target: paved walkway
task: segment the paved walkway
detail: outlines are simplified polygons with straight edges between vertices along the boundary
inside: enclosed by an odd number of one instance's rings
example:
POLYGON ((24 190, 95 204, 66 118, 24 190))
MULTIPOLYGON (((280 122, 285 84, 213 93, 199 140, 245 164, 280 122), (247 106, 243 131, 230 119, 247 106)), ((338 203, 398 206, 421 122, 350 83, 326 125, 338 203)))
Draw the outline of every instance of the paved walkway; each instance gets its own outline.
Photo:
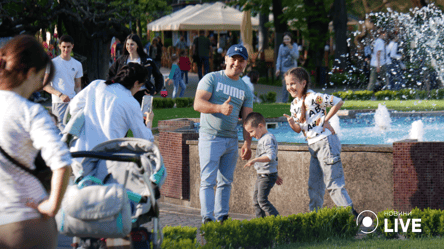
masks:
MULTIPOLYGON (((162 229, 166 226, 186 226, 200 228, 202 224, 201 222, 200 209, 193 208, 162 202, 159 203, 160 211, 160 224, 162 229)), ((71 249, 72 238, 63 235, 59 235, 58 244, 57 249, 71 249)), ((254 214, 250 215, 230 213, 229 216, 233 219, 242 220, 246 219, 249 220, 254 218, 254 214)), ((150 222, 144 225, 148 230, 153 230, 153 222, 150 222)), ((201 237, 198 232, 197 240, 200 244, 201 241, 201 237)))
MULTIPOLYGON (((160 212, 160 224, 162 229, 166 226, 186 226, 200 228, 202 224, 201 222, 200 209, 192 208, 179 205, 172 204, 164 202, 159 202, 160 212)), ((71 249, 72 238, 67 236, 59 235, 58 249, 71 249)), ((250 220, 254 218, 254 215, 230 213, 230 218, 238 220, 250 220)), ((148 230, 153 229, 153 222, 150 222, 144 225, 148 230)), ((357 240, 366 237, 364 233, 361 232, 356 235, 357 240)), ((197 240, 200 244, 202 239, 198 231, 197 236, 197 240)))

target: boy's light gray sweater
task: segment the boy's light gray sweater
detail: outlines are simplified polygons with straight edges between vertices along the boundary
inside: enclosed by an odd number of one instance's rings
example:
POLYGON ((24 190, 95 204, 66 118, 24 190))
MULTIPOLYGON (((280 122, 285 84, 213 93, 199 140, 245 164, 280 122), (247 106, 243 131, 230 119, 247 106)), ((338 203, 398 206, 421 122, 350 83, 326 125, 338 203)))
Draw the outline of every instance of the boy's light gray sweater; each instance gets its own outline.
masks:
POLYGON ((256 154, 256 158, 266 155, 271 161, 269 162, 256 162, 253 167, 256 169, 258 174, 276 173, 277 171, 278 160, 277 156, 278 148, 278 144, 273 134, 268 132, 262 136, 259 140, 257 145, 256 154))

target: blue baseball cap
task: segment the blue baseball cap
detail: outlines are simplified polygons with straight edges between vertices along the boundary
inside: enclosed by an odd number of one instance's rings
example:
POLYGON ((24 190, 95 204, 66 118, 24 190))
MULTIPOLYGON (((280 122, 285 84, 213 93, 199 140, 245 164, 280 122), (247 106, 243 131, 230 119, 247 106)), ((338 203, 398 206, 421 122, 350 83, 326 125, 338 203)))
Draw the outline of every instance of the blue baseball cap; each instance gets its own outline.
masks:
POLYGON ((233 57, 234 55, 238 55, 242 56, 246 61, 248 58, 248 54, 247 50, 244 46, 237 44, 235 45, 233 45, 228 49, 227 54, 228 56, 233 57))

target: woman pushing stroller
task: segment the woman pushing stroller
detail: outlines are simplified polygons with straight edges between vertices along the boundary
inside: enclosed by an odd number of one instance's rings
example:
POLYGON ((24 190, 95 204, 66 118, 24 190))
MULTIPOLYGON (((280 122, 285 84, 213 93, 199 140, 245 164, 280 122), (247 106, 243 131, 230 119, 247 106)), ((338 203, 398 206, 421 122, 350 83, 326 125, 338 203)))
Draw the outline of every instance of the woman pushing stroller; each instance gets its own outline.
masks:
POLYGON ((72 143, 71 151, 81 151, 90 150, 100 143, 113 139, 124 138, 128 131, 131 130, 135 138, 142 138, 152 142, 154 139, 151 129, 152 125, 153 113, 148 114, 145 125, 140 121, 144 119, 139 104, 133 95, 139 91, 140 87, 144 85, 147 72, 143 66, 137 63, 128 63, 119 70, 115 77, 107 80, 96 80, 92 82, 84 89, 75 96, 69 105, 71 117, 78 117, 79 113, 84 115, 83 132, 81 132, 77 140, 72 143))
MULTIPOLYGON (((153 113, 147 113, 145 125, 142 121, 143 117, 139 103, 133 96, 137 93, 144 84, 148 73, 144 66, 137 63, 129 63, 122 67, 113 78, 106 80, 95 80, 73 98, 69 106, 69 111, 71 118, 63 133, 70 133, 74 130, 81 131, 77 133, 77 138, 71 143, 71 152, 82 151, 91 151, 98 145, 113 139, 124 138, 128 131, 131 130, 134 138, 141 138, 153 142, 154 138, 151 130, 153 117, 153 113)), ((94 238, 81 238, 79 248, 102 248, 105 241, 94 238)), ((77 179, 81 179, 83 173, 83 165, 73 164, 73 171, 77 179)))

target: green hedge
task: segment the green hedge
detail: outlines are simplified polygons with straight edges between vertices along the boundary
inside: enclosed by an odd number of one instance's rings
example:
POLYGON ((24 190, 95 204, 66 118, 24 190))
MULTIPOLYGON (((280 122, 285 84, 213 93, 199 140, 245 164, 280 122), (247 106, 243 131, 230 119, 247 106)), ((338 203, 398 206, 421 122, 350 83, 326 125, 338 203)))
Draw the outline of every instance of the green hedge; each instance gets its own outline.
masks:
POLYGON ((267 94, 263 94, 259 95, 259 97, 263 104, 264 103, 275 103, 276 101, 276 96, 277 96, 276 92, 268 92, 267 94))
MULTIPOLYGON (((425 90, 403 89, 396 91, 389 90, 377 91, 374 95, 377 100, 404 100, 425 99, 444 99, 444 89, 439 89, 431 90, 429 93, 425 90)), ((347 91, 340 91, 332 93, 332 95, 342 98, 344 100, 370 100, 372 96, 373 96, 373 91, 361 90, 363 91, 355 91, 349 90, 347 91)))
POLYGON ((176 104, 176 107, 179 108, 189 107, 193 106, 194 100, 194 98, 190 98, 184 97, 182 98, 174 98, 176 99, 168 98, 154 98, 153 103, 153 108, 156 109, 169 108, 173 108, 174 104, 176 104))
POLYGON ((164 240, 162 244, 162 248, 242 248, 246 249, 267 248, 272 248, 276 246, 296 242, 309 242, 329 239, 334 237, 345 238, 351 238, 355 236, 358 230, 355 222, 354 217, 351 213, 351 207, 322 208, 317 212, 294 214, 287 217, 278 216, 278 217, 271 216, 263 218, 258 218, 250 220, 236 220, 228 219, 222 225, 218 222, 212 222, 202 225, 201 232, 204 233, 204 237, 206 244, 202 246, 196 242, 196 235, 197 228, 185 227, 168 227, 163 228, 164 240))
POLYGON ((163 228, 163 234, 164 238, 162 243, 161 248, 166 249, 170 248, 173 249, 178 248, 182 248, 189 249, 198 247, 196 240, 197 228, 193 227, 189 227, 185 226, 186 227, 177 226, 175 227, 167 226, 163 228))
POLYGON ((334 207, 336 208, 325 208, 315 212, 296 214, 285 217, 280 216, 276 217, 272 216, 268 217, 242 221, 229 219, 222 225, 216 222, 212 222, 202 225, 201 230, 204 234, 206 242, 203 248, 266 248, 293 242, 302 242, 319 240, 323 240, 334 237, 340 237, 349 238, 355 236, 358 230, 354 218, 351 214, 351 208, 334 207))
POLYGON ((258 80, 257 84, 267 85, 276 86, 282 86, 282 80, 280 79, 276 79, 275 77, 274 81, 270 78, 269 77, 268 81, 266 77, 260 77, 258 80))
POLYGON ((414 208, 411 212, 407 214, 403 213, 402 215, 392 215, 398 211, 392 210, 386 210, 378 213, 379 226, 375 232, 371 236, 381 236, 387 238, 387 239, 396 238, 400 235, 410 238, 427 237, 444 236, 444 210, 436 210, 428 208, 423 210, 418 209, 420 208, 414 208), (403 232, 401 226, 398 221, 398 232, 388 232, 388 233, 384 231, 384 220, 387 219, 387 227, 390 229, 394 229, 394 220, 398 218, 403 220, 405 225, 408 219, 421 219, 421 233, 413 233, 411 223, 409 225, 407 232, 403 232))

